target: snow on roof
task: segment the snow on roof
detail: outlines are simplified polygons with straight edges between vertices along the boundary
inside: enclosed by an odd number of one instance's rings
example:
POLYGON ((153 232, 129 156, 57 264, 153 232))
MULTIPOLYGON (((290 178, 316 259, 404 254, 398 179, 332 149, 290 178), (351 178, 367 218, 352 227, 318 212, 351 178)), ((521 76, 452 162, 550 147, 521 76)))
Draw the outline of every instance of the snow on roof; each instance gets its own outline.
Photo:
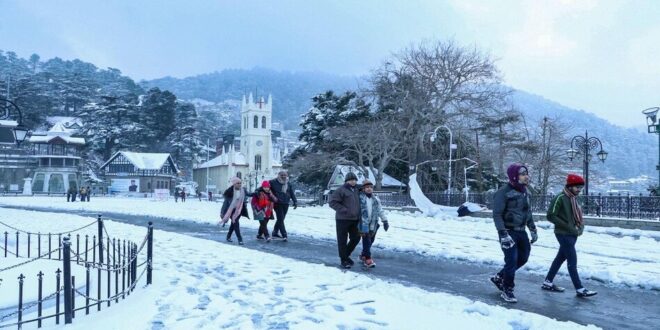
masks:
POLYGON ((63 124, 65 128, 66 127, 69 127, 75 124, 82 126, 82 121, 81 119, 77 117, 57 116, 50 116, 46 118, 46 120, 50 125, 55 125, 59 123, 63 124))
POLYGON ((231 156, 232 152, 227 152, 229 153, 224 153, 204 163, 200 164, 197 168, 208 168, 220 166, 225 166, 229 165, 230 161, 234 165, 248 165, 245 156, 240 152, 233 152, 233 161, 231 156))
POLYGON ((59 138, 63 140, 69 144, 74 144, 85 145, 85 139, 78 137, 73 137, 66 135, 52 135, 33 135, 29 138, 29 142, 34 143, 50 143, 54 139, 59 138))
POLYGON ((100 167, 102 168, 108 165, 119 153, 125 156, 137 169, 142 170, 160 170, 171 155, 167 153, 143 153, 124 151, 120 151, 116 153, 107 161, 100 167))
POLYGON ((0 120, 0 126, 18 126, 18 122, 13 120, 0 120))
MULTIPOLYGON (((336 165, 335 170, 330 180, 329 185, 330 186, 340 185, 344 183, 344 178, 347 173, 350 172, 356 173, 358 180, 358 184, 360 184, 364 181, 365 177, 364 173, 356 167, 351 165, 336 165)), ((390 176, 386 173, 383 172, 382 187, 405 187, 406 185, 394 178, 390 176)), ((367 169, 368 175, 366 176, 369 180, 375 184, 376 180, 374 175, 368 167, 367 169)))

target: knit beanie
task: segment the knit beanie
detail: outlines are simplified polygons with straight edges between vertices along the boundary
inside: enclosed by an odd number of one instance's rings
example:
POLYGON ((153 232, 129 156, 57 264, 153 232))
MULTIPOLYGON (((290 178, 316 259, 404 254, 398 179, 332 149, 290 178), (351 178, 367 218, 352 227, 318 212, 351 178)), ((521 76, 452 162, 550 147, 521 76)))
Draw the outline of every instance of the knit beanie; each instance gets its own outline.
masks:
POLYGON ((266 180, 262 182, 261 187, 264 188, 270 188, 270 182, 266 180))
POLYGON ((584 180, 581 176, 574 174, 568 174, 566 181, 566 186, 568 187, 577 186, 581 186, 585 185, 585 181, 584 180))

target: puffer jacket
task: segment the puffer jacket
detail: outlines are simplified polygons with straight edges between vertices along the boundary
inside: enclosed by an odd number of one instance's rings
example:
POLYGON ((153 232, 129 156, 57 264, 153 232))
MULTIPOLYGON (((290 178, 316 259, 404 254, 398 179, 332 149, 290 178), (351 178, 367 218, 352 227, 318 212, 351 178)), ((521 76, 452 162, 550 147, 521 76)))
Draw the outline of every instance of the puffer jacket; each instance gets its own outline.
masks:
POLYGON ((381 203, 378 197, 374 195, 371 196, 372 202, 372 209, 371 216, 369 216, 367 204, 369 197, 367 197, 365 193, 360 193, 359 197, 360 199, 360 203, 361 217, 358 229, 360 233, 372 233, 376 231, 378 227, 378 221, 379 217, 382 221, 387 221, 387 219, 381 203))
POLYGON ((359 221, 360 217, 360 208, 359 193, 357 187, 352 187, 347 182, 332 193, 329 202, 329 206, 336 211, 335 220, 351 221, 359 221))
POLYGON ((530 200, 528 192, 521 192, 515 189, 509 184, 496 191, 493 202, 493 217, 495 226, 498 231, 509 230, 524 231, 526 226, 531 230, 535 231, 536 229, 533 219, 530 200))

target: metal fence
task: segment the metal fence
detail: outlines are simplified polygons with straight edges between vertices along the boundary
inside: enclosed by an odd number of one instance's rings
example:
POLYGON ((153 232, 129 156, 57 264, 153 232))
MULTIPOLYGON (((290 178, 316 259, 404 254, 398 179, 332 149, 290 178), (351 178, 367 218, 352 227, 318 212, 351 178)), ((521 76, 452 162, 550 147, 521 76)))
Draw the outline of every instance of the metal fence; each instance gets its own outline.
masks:
MULTIPOLYGON (((3 251, 0 257, 9 258, 27 258, 26 260, 8 267, 0 268, 0 275, 7 270, 17 268, 38 260, 50 260, 62 263, 62 268, 55 271, 54 292, 44 296, 43 291, 45 274, 41 271, 37 274, 37 299, 26 303, 24 293, 27 284, 25 276, 22 272, 18 278, 18 294, 16 306, 5 310, 11 312, 0 316, 0 328, 17 326, 19 330, 24 324, 36 322, 39 329, 42 325, 42 321, 51 318, 55 318, 55 324, 59 324, 62 316, 65 324, 72 323, 77 311, 85 310, 85 314, 89 314, 90 308, 96 307, 99 312, 104 304, 110 306, 113 300, 117 303, 127 297, 135 288, 142 276, 146 274, 146 285, 152 284, 153 234, 153 224, 149 222, 147 233, 139 245, 131 241, 111 238, 100 215, 95 222, 67 232, 42 234, 25 231, 2 222, 0 224, 12 231, 12 240, 15 231, 15 241, 8 247, 9 231, 4 231, 4 241, 0 247, 3 251), (85 268, 85 284, 83 290, 76 287, 76 278, 71 273, 71 262, 85 268), (75 234, 75 246, 71 234, 96 224, 97 235, 85 235, 83 241, 80 234, 75 234), (43 315, 43 304, 54 305, 54 314, 43 315), (146 246, 146 260, 139 265, 138 256, 146 246), (36 312, 36 317, 24 319, 24 315, 36 312), (77 301, 84 300, 82 306, 76 307, 77 297, 81 297, 77 301), (91 291, 93 285, 97 286, 94 297, 91 291), (92 270, 96 270, 96 278, 92 279, 92 270), (53 242, 56 238, 58 247, 53 248, 53 242), (139 275, 138 269, 145 265, 139 275), (22 251, 20 242, 24 242, 22 251), (105 287, 105 297, 102 291, 105 287)), ((10 285, 5 281, 0 278, 0 285, 10 285)))
MULTIPOLYGON (((611 194, 607 195, 597 194, 599 195, 580 196, 584 214, 589 215, 603 217, 610 217, 632 219, 637 219, 660 220, 660 196, 624 195, 615 195, 611 194)), ((431 192, 425 194, 433 203, 448 206, 458 206, 466 201, 465 194, 448 194, 440 192, 431 192)), ((385 206, 397 207, 410 206, 415 206, 414 202, 409 195, 401 193, 382 193, 377 194, 385 206)), ((537 195, 530 198, 532 205, 532 211, 536 213, 546 213, 554 195, 537 195)), ((468 201, 479 204, 485 205, 491 210, 494 193, 475 193, 468 196, 468 201)))

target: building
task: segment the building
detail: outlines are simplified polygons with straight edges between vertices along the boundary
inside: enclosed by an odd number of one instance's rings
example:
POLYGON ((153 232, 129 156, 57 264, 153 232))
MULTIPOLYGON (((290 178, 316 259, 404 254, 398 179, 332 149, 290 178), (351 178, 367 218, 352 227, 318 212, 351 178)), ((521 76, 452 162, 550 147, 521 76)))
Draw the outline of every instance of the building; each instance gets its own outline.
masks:
POLYGON ((217 157, 197 166, 193 171, 193 179, 199 186, 200 191, 211 191, 215 193, 221 192, 228 187, 230 179, 235 176, 240 177, 246 183, 245 187, 251 190, 256 189, 261 181, 273 178, 282 167, 279 148, 273 143, 272 134, 272 96, 268 96, 267 103, 262 96, 256 103, 251 93, 248 98, 244 96, 241 103, 241 130, 240 139, 235 139, 231 136, 224 138, 217 157))
POLYGON ((67 128, 61 123, 57 123, 46 132, 35 132, 29 139, 31 146, 28 152, 30 157, 34 160, 35 167, 32 179, 32 193, 65 193, 71 188, 75 189, 76 191, 80 189, 82 161, 81 150, 85 144, 85 139, 81 137, 76 137, 72 136, 75 131, 67 128))
POLYGON ((25 183, 30 181, 30 177, 35 166, 35 160, 29 157, 27 148, 18 146, 14 134, 14 128, 18 126, 18 122, 11 120, 0 120, 0 194, 5 193, 15 193, 22 192, 25 183))
MULTIPOLYGON (((366 174, 362 170, 355 166, 349 165, 337 165, 328 183, 327 189, 332 192, 345 183, 344 178, 350 172, 355 173, 358 179, 358 185, 362 184, 365 178, 368 178, 372 183, 376 184, 376 180, 374 175, 368 167, 366 174)), ((403 183, 385 173, 384 172, 380 191, 390 191, 392 192, 405 190, 407 186, 403 183)))
POLYGON ((150 193, 157 189, 166 189, 173 191, 175 184, 177 175, 179 171, 170 154, 166 153, 144 153, 120 151, 115 153, 112 157, 101 166, 100 169, 109 185, 109 193, 150 193))

